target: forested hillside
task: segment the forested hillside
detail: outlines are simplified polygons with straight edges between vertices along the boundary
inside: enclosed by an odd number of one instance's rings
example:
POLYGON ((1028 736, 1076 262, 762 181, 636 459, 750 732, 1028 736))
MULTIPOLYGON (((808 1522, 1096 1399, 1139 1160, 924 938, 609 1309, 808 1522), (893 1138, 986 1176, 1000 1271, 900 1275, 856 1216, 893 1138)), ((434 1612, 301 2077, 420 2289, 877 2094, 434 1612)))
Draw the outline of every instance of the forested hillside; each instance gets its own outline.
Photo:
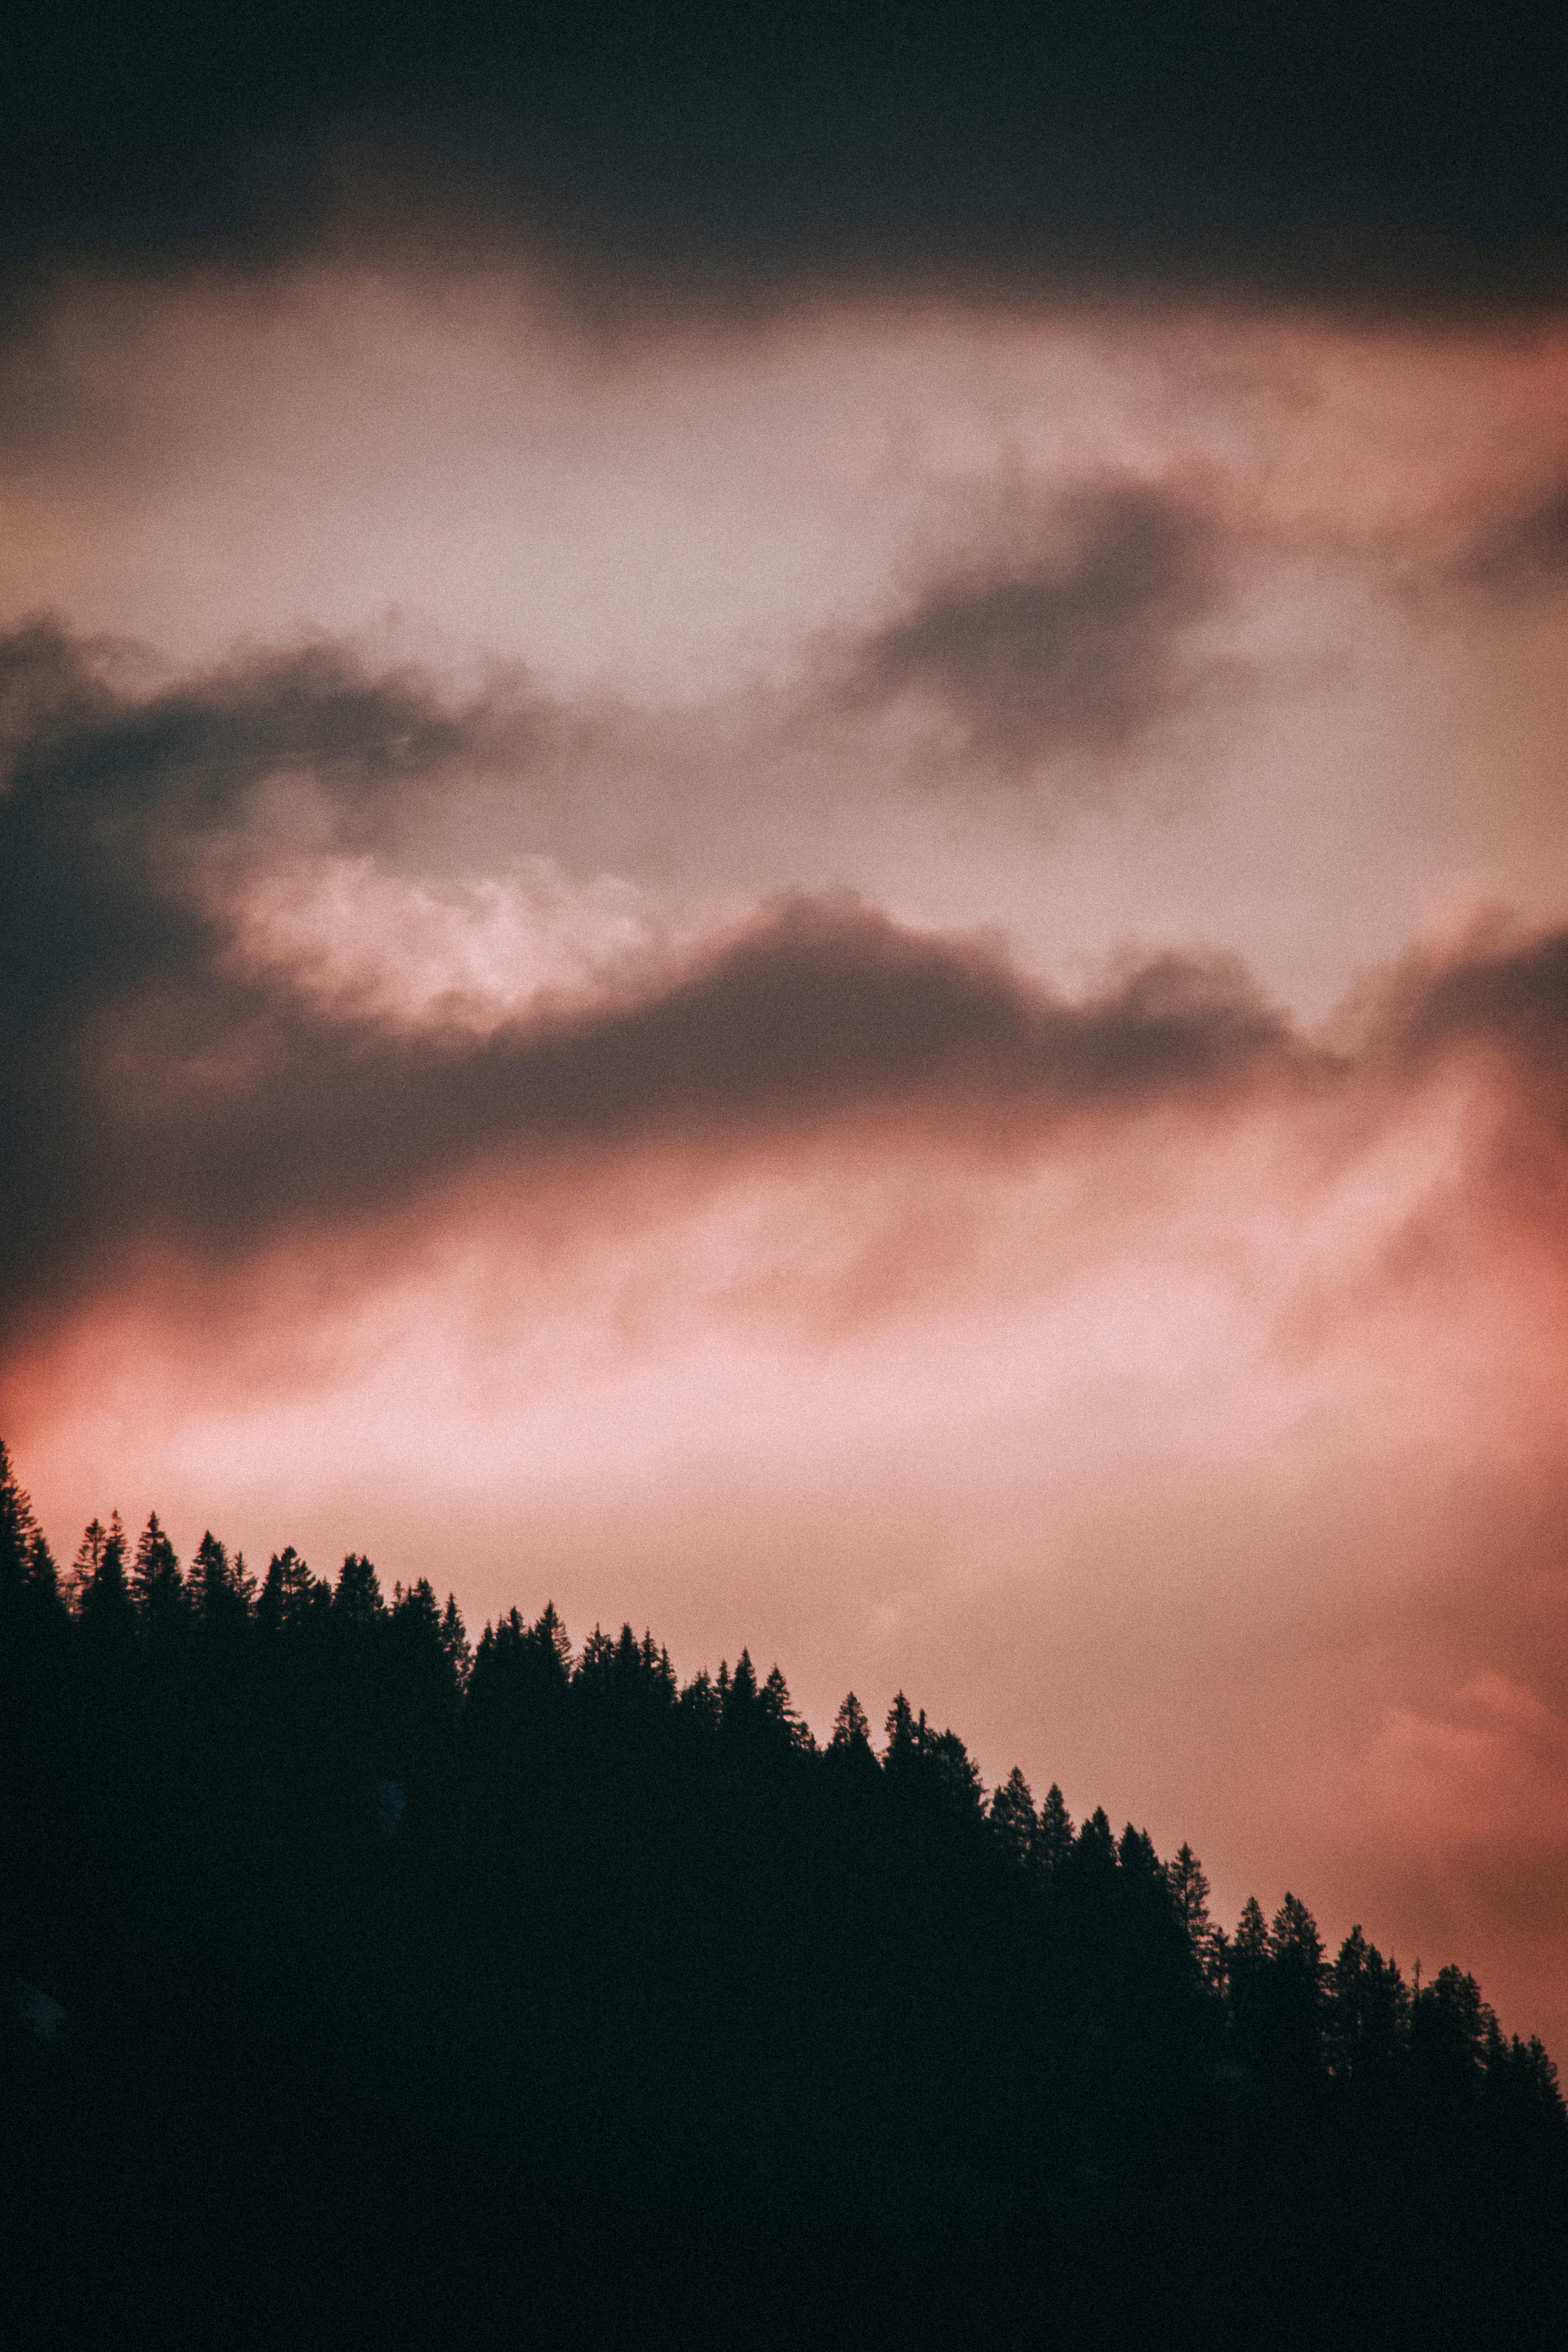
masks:
POLYGON ((286 1549, 256 1574, 209 1534, 184 1569, 154 1517, 136 1538, 95 1523, 61 1572, 0 1450, 0 1756, 5 2204, 19 2254, 0 2274, 8 2342, 851 2345, 1561 2343, 1568 2239, 1568 2128, 1549 2057, 1501 2031, 1473 1979, 1450 1967, 1413 1984, 1357 1930, 1329 1954, 1303 1900, 1217 1925, 1200 1864, 1096 1812, 1076 1826, 1054 1787, 1037 1807, 1018 1773, 988 1797, 960 1738, 897 1698, 879 1739, 852 1696, 822 1747, 795 1717, 783 1677, 740 1660, 682 1684, 651 1635, 591 1633, 575 1653, 552 1608, 508 1614, 470 1645, 456 1606, 421 1580, 384 1596, 369 1559, 351 1554, 331 1585, 286 1549))

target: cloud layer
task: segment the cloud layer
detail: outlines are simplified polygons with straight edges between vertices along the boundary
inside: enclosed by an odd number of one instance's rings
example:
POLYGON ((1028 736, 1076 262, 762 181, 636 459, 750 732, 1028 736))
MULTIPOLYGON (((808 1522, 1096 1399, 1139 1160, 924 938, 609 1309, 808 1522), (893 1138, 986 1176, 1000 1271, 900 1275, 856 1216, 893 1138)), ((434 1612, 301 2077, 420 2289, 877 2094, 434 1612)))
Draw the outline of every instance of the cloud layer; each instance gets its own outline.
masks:
POLYGON ((290 785, 310 789, 331 846, 394 840, 408 803, 458 766, 529 760, 527 718, 489 701, 457 709, 411 675, 377 677, 325 646, 140 696, 118 691, 58 631, 38 627, 5 647, 9 773, 1 804, 6 1028, 13 1039, 3 1113, 14 1187, 4 1265, 9 1307, 149 1234, 198 1247, 242 1246, 300 1223, 374 1215, 499 1155, 524 1163, 670 1142, 723 1153, 763 1150, 773 1138, 869 1119, 920 1124, 963 1151, 1004 1149, 1070 1121, 1174 1099, 1199 1114, 1298 1050, 1236 971, 1168 957, 1096 999, 1068 1005, 1027 982, 994 948, 910 932, 851 901, 784 900, 679 949, 647 947, 570 996, 554 988, 481 1035, 436 997, 423 1024, 392 1024, 351 999, 329 1009, 282 964, 247 962, 243 909, 267 854, 266 807, 290 785))
POLYGON ((1216 594, 1210 531, 1202 514, 1147 487, 1112 488, 1079 499, 1046 536, 1058 542, 1045 554, 931 583, 910 609, 868 636, 851 660, 850 697, 876 704, 909 696, 933 702, 959 725, 965 761, 1031 767, 1054 750, 1116 750, 1182 696, 1179 636, 1216 594))
POLYGON ((1568 218, 1559 137, 1563 59, 1549 32, 1451 7, 1417 44, 1399 10, 1305 7, 1279 21, 1204 5, 1174 20, 1123 2, 1079 16, 1005 0, 898 21, 815 7, 778 13, 699 7, 665 18, 621 4, 535 8, 515 22, 466 5, 443 14, 336 1, 277 19, 193 21, 185 11, 25 8, 16 33, 0 142, 10 244, 23 263, 60 249, 136 257, 276 256, 320 227, 324 158, 350 152, 403 226, 416 173, 421 215, 445 182, 447 215, 529 228, 585 270, 722 305, 824 278, 1029 285, 1071 278, 1307 290, 1342 299, 1518 299, 1551 284, 1568 218))
MULTIPOLYGON (((503 768, 525 780, 540 725, 510 683, 461 704, 416 671, 380 672, 325 642, 155 687, 113 682, 113 662, 39 625, 0 646, 7 773, 0 805, 6 1069, 3 1116, 14 1182, 4 1265, 10 1309, 153 1235, 179 1246, 243 1250, 291 1227, 388 1213, 489 1162, 531 1166, 669 1145, 721 1156, 765 1155, 778 1141, 867 1126, 923 1133, 934 1149, 983 1156, 1045 1149, 1058 1134, 1164 1108, 1200 1122, 1250 1107, 1263 1092, 1342 1105, 1348 1132, 1376 1130, 1458 1066, 1493 1108, 1476 1129, 1471 1176, 1538 1224, 1556 1213, 1568 1120, 1568 935, 1478 934, 1445 953, 1414 952, 1342 1016, 1338 1045, 1311 1044, 1265 1003, 1235 961, 1168 954, 1127 968, 1098 992, 1069 1002, 1024 974, 996 943, 907 928, 849 897, 779 898, 678 936, 642 912, 604 925, 606 887, 556 893, 554 951, 527 971, 433 968, 408 1007, 374 985, 405 944, 373 927, 356 951, 352 928, 375 902, 363 885, 432 799, 503 768), (314 934, 300 914, 302 875, 357 873, 360 895, 321 898, 314 934), (324 958, 353 971, 360 979, 323 986, 324 958)), ((1005 658, 1018 656, 1007 606, 1005 658)))
MULTIPOLYGON (((779 1658, 819 1726, 852 1681, 878 1711, 900 1684, 1006 1766, 1201 1847, 1227 1908, 1303 1884, 1332 1930, 1479 1968, 1510 2022, 1568 2037, 1560 2005, 1568 1426, 1562 1404, 1568 903, 1562 520, 1568 338, 1534 300, 1555 215, 1507 235, 1496 141, 1394 142, 1383 79, 1376 184, 1342 204, 1293 163, 1278 110, 1314 84, 1310 25, 1254 125, 1246 236, 1205 140, 1177 188, 1147 90, 1182 89, 1175 144, 1272 54, 1272 32, 1115 93, 1070 27, 1084 123, 1149 126, 1138 152, 1033 143, 1073 220, 1004 139, 911 144, 930 201, 892 171, 851 95, 804 194, 763 136, 716 197, 708 131, 746 110, 664 114, 664 180, 620 124, 608 210, 586 126, 514 172, 399 112, 396 25, 383 108, 363 113, 353 165, 334 99, 272 143, 288 202, 251 212, 271 116, 217 112, 205 149, 125 105, 84 179, 18 222, 0 384, 0 1422, 62 1548, 91 1511, 158 1509, 186 1550, 208 1521, 248 1549, 370 1548, 387 1579, 429 1571, 477 1618, 516 1601, 655 1624, 688 1669, 750 1643, 779 1658), (145 134, 165 181, 111 172, 145 134)), ((208 68, 159 82, 176 119, 208 68)), ((955 95, 928 57, 903 90, 955 95)))

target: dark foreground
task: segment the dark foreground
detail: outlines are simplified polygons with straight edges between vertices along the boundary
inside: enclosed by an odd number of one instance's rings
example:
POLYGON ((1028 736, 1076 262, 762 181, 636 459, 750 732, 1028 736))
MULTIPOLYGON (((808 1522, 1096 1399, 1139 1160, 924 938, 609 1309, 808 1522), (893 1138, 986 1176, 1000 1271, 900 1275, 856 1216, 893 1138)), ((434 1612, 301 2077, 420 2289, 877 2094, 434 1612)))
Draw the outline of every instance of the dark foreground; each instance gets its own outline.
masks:
POLYGON ((574 1660, 552 1614, 489 1629, 477 1654, 423 1584, 384 1604, 368 1562, 351 1559, 331 1590, 283 1553, 257 1586, 210 1538, 184 1575, 153 1523, 132 1551, 113 1528, 90 1530, 66 1591, 0 1455, 0 2341, 31 2344, 680 2346, 712 2347, 1560 2346, 1568 2340, 1568 2126, 1546 2053, 1502 2035, 1472 1979, 1448 1969, 1415 1988, 1357 1934, 1331 1960, 1299 1901, 1219 1933, 1197 1864, 1009 1784, 986 1802, 962 1744, 896 1703, 879 1756, 853 1701, 821 1749, 749 1663, 681 1687, 651 1640, 594 1635, 574 1660))

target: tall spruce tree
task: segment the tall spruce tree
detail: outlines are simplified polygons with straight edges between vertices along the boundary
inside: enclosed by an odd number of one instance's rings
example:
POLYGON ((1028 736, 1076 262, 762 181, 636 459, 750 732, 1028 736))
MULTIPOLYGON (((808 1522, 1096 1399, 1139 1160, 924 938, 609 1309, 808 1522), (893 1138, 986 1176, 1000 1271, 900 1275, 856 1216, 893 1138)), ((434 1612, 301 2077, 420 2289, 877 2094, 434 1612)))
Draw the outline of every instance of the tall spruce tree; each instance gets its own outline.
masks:
POLYGON ((226 1546, 207 1529, 195 1549, 187 1586, 199 1621, 209 1633, 232 1635, 247 1627, 250 1618, 250 1592, 241 1557, 231 1562, 226 1546))
POLYGON ((38 1531, 30 1499, 17 1481, 8 1452, 0 1440, 0 1607, 8 1594, 20 1595, 27 1580, 33 1548, 38 1531))
POLYGON ((366 1633, 384 1618, 385 1612, 376 1571, 367 1556, 349 1552, 343 1559, 331 1605, 335 1621, 353 1633, 366 1633))
POLYGON ((1038 1821, 1028 1784, 1019 1767, 1014 1765, 1005 1781, 994 1792, 989 1808, 989 1821, 1000 1848, 1012 1865, 1021 1871, 1033 1867, 1037 1861, 1038 1821))
POLYGON ((131 1586, 137 1612, 148 1637, 157 1642, 184 1626, 188 1619, 187 1597, 174 1548, 153 1511, 150 1516, 138 1541, 131 1573, 131 1586))
POLYGON ((119 1512, 115 1511, 107 1528, 95 1518, 85 1530, 72 1570, 78 1612, 83 1630, 100 1642, 121 1643, 134 1631, 135 1615, 127 1570, 126 1538, 119 1512))
POLYGON ((1060 1787, 1053 1781, 1040 1809, 1036 1847, 1037 1864, 1047 1882, 1058 1875, 1070 1854, 1074 1842, 1074 1826, 1060 1787))
POLYGON ((1205 1984, 1217 1992, 1224 1985, 1226 1961, 1226 1940, 1223 1930, 1213 1920, 1209 1909, 1210 1885, 1203 1866, 1185 1841, 1167 1867, 1168 1881, 1176 1915, 1182 1925, 1197 1974, 1205 1984))

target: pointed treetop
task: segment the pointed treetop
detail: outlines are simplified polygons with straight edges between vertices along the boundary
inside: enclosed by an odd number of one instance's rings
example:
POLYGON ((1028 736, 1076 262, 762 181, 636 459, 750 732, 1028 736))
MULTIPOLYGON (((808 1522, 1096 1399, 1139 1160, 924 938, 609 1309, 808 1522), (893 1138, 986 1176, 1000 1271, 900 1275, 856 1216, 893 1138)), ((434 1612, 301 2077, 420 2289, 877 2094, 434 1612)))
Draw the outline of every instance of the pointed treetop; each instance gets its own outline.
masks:
POLYGON ((133 1626, 134 1615, 126 1567, 126 1539, 120 1514, 115 1510, 107 1529, 95 1518, 85 1530, 73 1567, 72 1579, 81 1622, 98 1633, 120 1637, 133 1626))
POLYGON ((1061 1867, 1070 1853, 1074 1843, 1074 1825, 1058 1784, 1053 1782, 1040 1808, 1037 1834, 1037 1851, 1040 1862, 1048 1875, 1053 1874, 1061 1867))
POLYGON ((18 1484, 4 1441, 0 1441, 0 1592, 9 1586, 18 1589, 26 1578, 32 1549, 38 1531, 30 1499, 18 1484))
POLYGON ((275 1631, 295 1628, 303 1622, 313 1606, 329 1604, 328 1588, 313 1577, 307 1563, 291 1545, 270 1559, 257 1605, 257 1622, 265 1630, 275 1631))
POLYGON ((350 1553, 344 1558, 331 1602, 333 1614, 347 1625, 362 1628, 373 1625, 386 1613, 375 1570, 367 1556, 350 1553))
POLYGON ((1005 1855, 1019 1868, 1030 1866, 1037 1858, 1038 1823, 1031 1792, 1020 1768, 1015 1766, 1003 1784, 993 1793, 988 1818, 1005 1855))
POLYGON ((1146 1883, 1158 1885, 1163 1894, 1166 1886, 1165 1874, 1149 1833, 1130 1822, 1125 1825, 1118 1848, 1118 1856, 1121 1868, 1131 1875, 1146 1883))
POLYGON ((758 1686, 755 1672, 747 1649, 743 1647, 730 1681, 728 1696, 730 1707, 740 1713, 745 1710, 758 1698, 758 1686))
POLYGON ((139 1614, 149 1626, 176 1622, 185 1612, 185 1590, 174 1546, 153 1511, 150 1515, 137 1544, 130 1580, 139 1614))
POLYGON ((542 1656, 557 1668, 563 1680, 570 1672, 572 1665, 572 1647, 567 1631, 552 1601, 548 1601, 531 1632, 542 1656))
POLYGON ((1210 1885, 1203 1867, 1188 1843, 1184 1842, 1173 1859, 1165 1865, 1165 1875, 1174 1910, 1203 1979, 1215 1990, 1223 1984, 1226 1967, 1227 1945, 1224 1931, 1213 1921, 1209 1908, 1210 1885))
POLYGON ((863 1747, 868 1753, 870 1749, 870 1727, 863 1706, 852 1690, 847 1694, 837 1713, 829 1743, 829 1751, 837 1752, 848 1748, 863 1747))
POLYGON ((1247 1898, 1240 1915, 1232 1946, 1233 1955, 1246 1964, 1263 1961, 1268 1958, 1270 1950, 1268 1928, 1258 1897, 1252 1895, 1247 1898))
POLYGON ((1288 1891, 1272 1924, 1269 1940, 1271 1953, 1316 1984, 1322 1978, 1324 1965, 1324 1948, 1315 1919, 1304 1903, 1288 1891))
POLYGON ((902 1760, 912 1753, 918 1743, 918 1734, 915 1717, 905 1694, 900 1690, 896 1694, 889 1710, 884 1727, 887 1760, 902 1760))
POLYGON ((591 1685, 605 1678, 613 1660, 615 1645, 611 1638, 596 1624, 585 1641, 576 1669, 574 1679, 579 1684, 591 1685))
POLYGON ((1100 1868, 1114 1868, 1116 1858, 1115 1839, 1103 1808, 1098 1808, 1081 1825, 1075 1845, 1075 1853, 1082 1860, 1100 1868))
POLYGON ((707 1670, 702 1668, 680 1691, 679 1705, 681 1715, 700 1726, 705 1733, 716 1730, 721 1721, 722 1702, 720 1691, 707 1670))
POLYGON ((440 1630, 441 1647, 460 1688, 466 1689, 471 1671, 473 1656, 472 1647, 466 1634, 463 1620, 453 1594, 448 1593, 446 1608, 441 1620, 440 1630))
POLYGON ((252 1582, 245 1572, 243 1556, 237 1554, 231 1564, 225 1545, 208 1530, 204 1535, 193 1560, 187 1586, 202 1621, 209 1629, 234 1629, 248 1622, 252 1582))
POLYGON ((791 1747, 803 1752, 815 1752, 815 1741, 810 1731, 795 1708, 782 1671, 776 1663, 771 1668, 759 1695, 759 1706, 762 1716, 775 1733, 791 1747))
POLYGON ((421 1577, 405 1590, 398 1588, 392 1615, 395 1625, 405 1633, 416 1633, 438 1642, 441 1615, 433 1587, 426 1578, 421 1577))

